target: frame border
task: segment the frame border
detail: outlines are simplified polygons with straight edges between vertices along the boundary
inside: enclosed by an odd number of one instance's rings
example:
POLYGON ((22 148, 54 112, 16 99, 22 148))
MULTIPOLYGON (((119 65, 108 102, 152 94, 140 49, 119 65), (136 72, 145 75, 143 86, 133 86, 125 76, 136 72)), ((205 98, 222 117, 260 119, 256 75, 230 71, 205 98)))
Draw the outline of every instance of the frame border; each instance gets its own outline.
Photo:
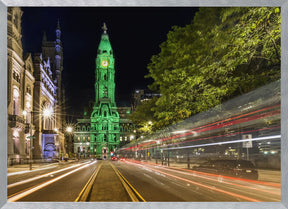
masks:
POLYGON ((37 208, 45 209, 52 208, 67 209, 82 208, 91 209, 100 208, 106 209, 110 208, 114 209, 123 208, 128 209, 133 208, 147 208, 151 209, 166 208, 199 208, 207 209, 211 208, 220 209, 229 209, 233 208, 242 209, 246 208, 253 209, 261 208, 262 209, 288 209, 288 198, 283 196, 288 193, 288 186, 287 182, 288 170, 288 134, 288 101, 287 97, 288 89, 288 85, 284 85, 288 82, 288 75, 287 71, 288 61, 288 0, 220 0, 156 0, 96 0, 62 0, 51 0, 47 1, 43 0, 0 0, 0 68, 0 135, 1 139, 0 142, 0 209, 24 209, 37 208), (73 7, 85 7, 89 6, 106 7, 195 7, 204 7, 249 6, 276 6, 281 7, 281 92, 281 133, 282 137, 281 144, 281 202, 272 203, 268 202, 254 203, 242 202, 238 203, 234 202, 158 202, 133 203, 111 202, 107 203, 101 202, 94 203, 90 202, 81 202, 77 203, 69 202, 17 202, 13 203, 7 202, 7 109, 7 7, 11 6, 23 7, 21 6, 42 7, 47 6, 64 7, 68 6, 73 7))

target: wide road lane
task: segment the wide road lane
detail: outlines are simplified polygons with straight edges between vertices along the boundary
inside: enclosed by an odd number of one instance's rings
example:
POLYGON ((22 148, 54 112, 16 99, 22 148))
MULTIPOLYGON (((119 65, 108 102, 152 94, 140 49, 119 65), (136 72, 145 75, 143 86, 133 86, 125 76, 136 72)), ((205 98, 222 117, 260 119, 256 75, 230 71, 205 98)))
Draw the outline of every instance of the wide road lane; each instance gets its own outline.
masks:
POLYGON ((131 161, 120 161, 113 163, 125 177, 142 196, 147 201, 192 201, 190 202, 202 201, 209 202, 207 201, 236 202, 276 202, 281 201, 280 185, 266 182, 251 181, 214 175, 205 174, 178 169, 171 169, 166 167, 131 161))
POLYGON ((47 175, 42 178, 36 179, 36 180, 14 186, 10 188, 8 187, 8 201, 30 201, 37 202, 42 201, 73 202, 77 197, 97 167, 99 163, 96 161, 92 161, 90 162, 79 164, 79 165, 69 169, 51 175, 47 175))

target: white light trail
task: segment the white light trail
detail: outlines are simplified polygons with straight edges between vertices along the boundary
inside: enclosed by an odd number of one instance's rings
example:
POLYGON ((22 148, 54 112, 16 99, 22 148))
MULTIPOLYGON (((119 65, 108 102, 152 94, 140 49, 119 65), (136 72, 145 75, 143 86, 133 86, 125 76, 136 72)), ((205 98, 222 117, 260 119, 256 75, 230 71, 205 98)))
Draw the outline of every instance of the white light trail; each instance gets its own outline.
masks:
POLYGON ((49 167, 40 168, 40 169, 29 170, 21 171, 10 173, 7 174, 7 176, 19 175, 20 174, 29 173, 37 171, 51 169, 51 168, 55 168, 56 166, 55 165, 53 166, 49 165, 49 167))
POLYGON ((74 165, 63 169, 52 172, 47 173, 42 175, 31 178, 21 181, 14 183, 8 185, 7 188, 9 188, 20 185, 26 183, 39 179, 46 177, 46 176, 55 174, 69 169, 73 169, 72 168, 80 166, 80 164, 76 165, 74 165))
POLYGON ((261 137, 257 138, 247 139, 234 140, 230 141, 219 142, 204 144, 193 145, 189 146, 177 147, 166 148, 162 148, 162 150, 167 150, 182 149, 191 148, 207 146, 221 145, 225 144, 240 143, 250 141, 258 141, 263 140, 274 139, 281 138, 281 135, 276 135, 274 136, 261 137))
POLYGON ((93 162, 88 164, 74 170, 62 175, 44 183, 37 186, 21 193, 14 196, 6 200, 9 202, 14 202, 20 199, 25 197, 26 196, 51 184, 69 175, 87 167, 91 165, 96 163, 96 161, 93 162))

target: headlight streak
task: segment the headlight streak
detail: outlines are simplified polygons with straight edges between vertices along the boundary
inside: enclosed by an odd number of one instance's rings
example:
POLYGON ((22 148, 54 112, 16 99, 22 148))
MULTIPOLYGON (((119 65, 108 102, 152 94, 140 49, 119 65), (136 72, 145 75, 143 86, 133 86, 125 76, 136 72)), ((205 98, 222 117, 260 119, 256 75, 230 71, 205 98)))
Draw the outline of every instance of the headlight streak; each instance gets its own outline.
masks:
MULTIPOLYGON (((208 186, 197 182, 180 177, 167 173, 165 173, 165 172, 150 168, 150 169, 163 174, 167 176, 181 180, 189 183, 192 184, 202 187, 225 194, 232 196, 236 198, 240 198, 248 201, 255 202, 262 202, 262 201, 252 198, 241 195, 231 192, 226 191, 221 189, 218 189, 212 186, 208 186)), ((127 160, 127 163, 134 164, 136 163, 128 162, 127 160)), ((144 166, 140 164, 140 165, 138 164, 138 166, 144 166)))
MULTIPOLYGON (((181 171, 173 170, 172 170, 168 168, 162 167, 162 169, 175 172, 176 173, 184 174, 185 175, 197 177, 205 179, 216 182, 219 182, 225 184, 231 185, 248 189, 260 191, 266 193, 268 193, 276 195, 281 195, 281 192, 272 192, 267 190, 256 188, 257 187, 247 186, 243 185, 229 182, 223 181, 228 179, 229 178, 224 178, 227 176, 218 175, 218 178, 216 179, 211 178, 203 176, 203 175, 207 174, 203 172, 192 171, 189 173, 181 171), (192 173, 196 173, 194 174, 192 173)), ((243 179, 236 178, 232 178, 235 180, 239 180, 241 181, 243 179)))
MULTIPOLYGON (((46 175, 52 175, 66 170, 71 169, 75 167, 81 166, 80 165, 79 163, 78 165, 74 165, 60 170, 55 171, 40 175, 41 176, 38 176, 31 178, 21 181, 14 183, 8 185, 7 188, 11 188, 19 185, 33 181, 39 179, 46 177, 48 176, 46 175)), ((85 164, 87 164, 86 162, 85 164)))
MULTIPOLYGON (((211 136, 203 138, 200 138, 189 140, 184 141, 176 142, 170 145, 176 145, 184 143, 189 143, 189 142, 205 140, 209 139, 213 139, 221 137, 234 136, 232 135, 245 134, 250 133, 258 131, 269 130, 273 129, 280 128, 280 126, 277 126, 273 127, 267 128, 252 130, 239 132, 235 132, 223 135, 211 136)), ((137 150, 145 150, 152 149, 150 148, 157 146, 155 145, 150 147, 144 148, 140 148, 137 150)), ((165 146, 163 145, 158 147, 160 147, 160 148, 165 146)))
POLYGON ((58 166, 53 165, 53 166, 50 165, 44 168, 37 169, 31 170, 20 171, 18 172, 8 173, 7 176, 10 176, 22 174, 29 173, 42 170, 45 170, 57 167, 58 166))
MULTIPOLYGON (((280 115, 280 109, 273 109, 280 107, 280 103, 275 105, 267 107, 247 113, 239 115, 237 115, 233 117, 218 121, 201 126, 190 129, 188 133, 181 134, 168 137, 169 138, 157 139, 163 142, 164 141, 175 139, 194 134, 195 130, 198 134, 198 132, 203 132, 215 129, 226 127, 240 123, 242 123, 247 122, 252 120, 263 119, 263 118, 272 116, 276 115, 280 115), (263 112, 257 115, 252 115, 259 112, 263 112), (265 112, 262 111, 267 111, 268 110, 271 112, 265 112), (245 116, 250 116, 248 117, 242 118, 245 116)), ((147 142, 149 143, 138 144, 138 146, 137 147, 133 146, 121 149, 118 151, 124 150, 128 150, 133 149, 144 150, 148 148, 140 148, 154 143, 152 142, 147 142)))
MULTIPOLYGON (((245 182, 247 182, 260 185, 263 186, 270 186, 272 187, 281 188, 281 184, 278 183, 266 182, 255 180, 246 179, 233 177, 227 176, 225 176, 221 175, 222 178, 227 179, 235 180, 245 182)), ((184 171, 186 171, 190 172, 192 176, 197 176, 197 173, 203 175, 215 177, 216 177, 220 176, 218 174, 206 173, 198 171, 191 170, 182 168, 174 167, 170 167, 173 169, 184 171)), ((135 164, 139 164, 150 165, 154 166, 156 168, 165 168, 167 167, 165 166, 149 162, 141 162, 134 160, 127 160, 124 162, 131 162, 135 164)), ((168 168, 167 168, 168 170, 172 170, 168 168)))
POLYGON ((164 150, 168 150, 183 149, 190 148, 201 147, 208 146, 221 145, 225 144, 240 143, 250 141, 256 141, 272 139, 277 139, 281 138, 281 135, 274 135, 276 136, 271 136, 263 137, 248 139, 241 139, 229 141, 218 142, 214 143, 203 144, 187 146, 179 147, 163 148, 161 149, 164 150))
POLYGON ((26 196, 51 184, 69 175, 87 167, 91 165, 96 163, 95 161, 93 162, 88 164, 74 170, 60 176, 46 182, 27 190, 21 193, 19 193, 13 196, 12 197, 7 199, 8 202, 14 202, 26 196))

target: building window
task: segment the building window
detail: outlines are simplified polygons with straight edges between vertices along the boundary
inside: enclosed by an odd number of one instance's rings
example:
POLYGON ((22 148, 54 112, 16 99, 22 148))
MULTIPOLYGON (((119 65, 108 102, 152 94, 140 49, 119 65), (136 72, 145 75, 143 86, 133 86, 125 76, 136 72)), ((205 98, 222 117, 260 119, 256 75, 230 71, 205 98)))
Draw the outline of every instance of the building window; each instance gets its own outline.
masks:
POLYGON ((85 138, 86 140, 85 135, 83 138, 83 142, 85 142, 85 138))
POLYGON ((90 143, 90 136, 88 136, 88 140, 90 143))
POLYGON ((78 141, 80 141, 80 137, 78 137, 78 141))
POLYGON ((13 140, 14 154, 20 154, 20 143, 19 132, 15 130, 13 132, 13 140))
POLYGON ((31 87, 28 85, 26 88, 26 92, 31 95, 31 87))
POLYGON ((14 71, 13 72, 13 79, 16 80, 19 84, 20 82, 20 74, 18 72, 14 71))
POLYGON ((14 88, 13 91, 13 115, 18 115, 19 113, 19 95, 20 97, 18 89, 14 88))

